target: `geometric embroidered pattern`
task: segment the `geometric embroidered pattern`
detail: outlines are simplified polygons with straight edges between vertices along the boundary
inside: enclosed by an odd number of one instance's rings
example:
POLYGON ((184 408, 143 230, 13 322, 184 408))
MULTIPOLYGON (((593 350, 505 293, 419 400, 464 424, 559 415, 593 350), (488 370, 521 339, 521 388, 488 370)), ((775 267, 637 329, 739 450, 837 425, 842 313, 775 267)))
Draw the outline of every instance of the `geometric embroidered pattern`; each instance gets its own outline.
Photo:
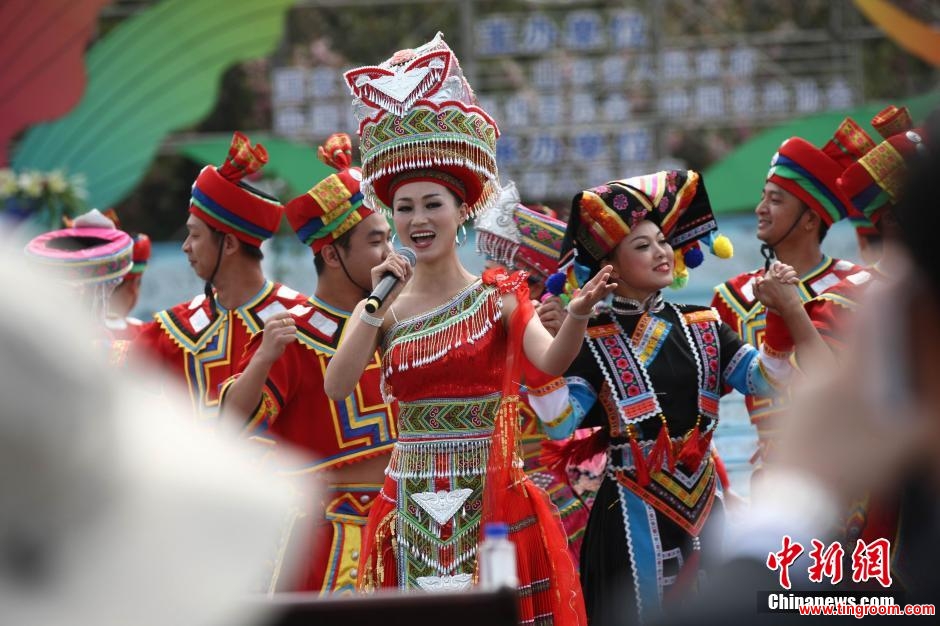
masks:
POLYGON ((409 438, 422 434, 459 432, 464 436, 473 433, 483 434, 492 432, 495 418, 501 401, 501 397, 499 393, 489 396, 467 399, 460 398, 432 399, 399 403, 399 432, 409 438))
POLYGON ((707 519, 714 501, 717 477, 711 455, 707 455, 694 474, 686 474, 683 464, 677 464, 674 472, 650 472, 648 485, 642 487, 638 484, 635 469, 619 469, 612 472, 612 478, 648 503, 691 535, 698 536, 707 519))
POLYGON ((419 138, 423 141, 433 139, 446 140, 448 135, 471 139, 483 149, 494 150, 497 132, 495 127, 484 118, 480 111, 464 111, 452 105, 438 111, 433 103, 427 102, 407 113, 403 117, 385 116, 377 122, 366 126, 361 137, 361 150, 366 156, 379 145, 387 147, 400 142, 402 137, 419 138))

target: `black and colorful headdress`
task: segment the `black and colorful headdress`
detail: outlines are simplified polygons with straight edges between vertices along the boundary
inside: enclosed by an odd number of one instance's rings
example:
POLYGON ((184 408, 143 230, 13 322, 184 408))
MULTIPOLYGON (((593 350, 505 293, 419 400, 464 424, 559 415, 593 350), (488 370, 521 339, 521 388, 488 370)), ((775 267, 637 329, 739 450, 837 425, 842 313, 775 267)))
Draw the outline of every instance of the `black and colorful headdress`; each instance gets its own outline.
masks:
POLYGON ((675 251, 676 257, 674 286, 682 287, 688 279, 688 268, 698 267, 704 259, 699 242, 707 243, 713 254, 721 258, 731 258, 733 251, 730 241, 719 233, 701 174, 695 171, 668 170, 612 182, 580 192, 574 198, 562 250, 562 264, 567 266, 575 261, 588 271, 577 280, 582 284, 584 276, 595 273, 620 242, 640 221, 648 220, 657 224, 675 251))

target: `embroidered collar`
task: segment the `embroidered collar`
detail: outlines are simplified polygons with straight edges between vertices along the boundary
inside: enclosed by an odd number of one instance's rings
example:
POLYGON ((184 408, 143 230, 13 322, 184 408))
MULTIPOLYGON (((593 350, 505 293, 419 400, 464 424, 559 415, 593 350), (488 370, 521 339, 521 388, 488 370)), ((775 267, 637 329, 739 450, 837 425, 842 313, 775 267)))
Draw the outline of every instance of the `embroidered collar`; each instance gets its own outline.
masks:
POLYGON ((615 313, 619 315, 628 315, 632 316, 639 315, 648 312, 656 313, 661 311, 664 306, 664 301, 661 292, 657 291, 649 296, 643 301, 641 301, 623 296, 614 295, 610 304, 610 309, 615 313))

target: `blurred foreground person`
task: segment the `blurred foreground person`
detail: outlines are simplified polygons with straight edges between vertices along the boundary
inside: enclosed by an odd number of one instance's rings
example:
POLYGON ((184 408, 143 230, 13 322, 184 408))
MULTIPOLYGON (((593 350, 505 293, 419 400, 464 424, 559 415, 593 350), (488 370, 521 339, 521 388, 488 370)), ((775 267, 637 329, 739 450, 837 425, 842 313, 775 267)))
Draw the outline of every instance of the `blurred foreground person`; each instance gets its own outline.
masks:
POLYGON ((0 537, 0 624, 23 626, 66 624, 105 626, 227 625, 259 623, 259 609, 245 610, 246 595, 256 588, 277 548, 283 523, 295 501, 292 490, 253 466, 243 444, 225 440, 223 432, 211 438, 180 419, 187 414, 186 404, 169 397, 164 402, 142 401, 132 382, 107 369, 87 347, 87 338, 94 330, 88 315, 70 295, 17 259, 1 258, 0 277, 5 284, 0 309, 0 537))

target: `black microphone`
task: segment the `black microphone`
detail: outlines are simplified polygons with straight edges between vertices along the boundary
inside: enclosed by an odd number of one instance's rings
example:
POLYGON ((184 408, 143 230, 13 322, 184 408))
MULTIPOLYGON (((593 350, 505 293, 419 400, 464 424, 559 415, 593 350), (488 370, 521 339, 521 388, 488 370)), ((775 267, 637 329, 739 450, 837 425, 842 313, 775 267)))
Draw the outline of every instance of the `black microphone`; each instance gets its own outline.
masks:
MULTIPOLYGON (((382 305, 384 300, 394 288, 400 279, 391 272, 385 272, 383 276, 366 301, 365 308, 366 312, 373 313, 379 309, 382 305)), ((405 247, 394 251, 399 255, 404 257, 413 268, 416 263, 416 254, 411 248, 405 247)))

